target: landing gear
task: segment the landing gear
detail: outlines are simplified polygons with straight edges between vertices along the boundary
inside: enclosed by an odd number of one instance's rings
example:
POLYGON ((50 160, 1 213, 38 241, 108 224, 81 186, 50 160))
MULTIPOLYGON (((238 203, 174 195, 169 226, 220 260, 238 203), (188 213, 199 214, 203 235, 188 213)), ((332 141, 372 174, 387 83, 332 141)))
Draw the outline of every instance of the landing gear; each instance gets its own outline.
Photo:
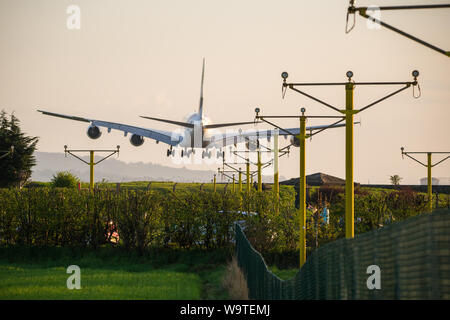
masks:
POLYGON ((167 157, 171 156, 169 155, 174 155, 174 151, 172 150, 172 146, 169 147, 171 148, 167 150, 167 157))
POLYGON ((185 149, 183 150, 181 150, 181 157, 184 157, 185 156, 189 158, 191 154, 194 154, 195 153, 194 149, 189 150, 185 149))
POLYGON ((211 151, 203 151, 202 154, 202 159, 205 159, 203 158, 208 157, 210 160, 211 156, 211 151))

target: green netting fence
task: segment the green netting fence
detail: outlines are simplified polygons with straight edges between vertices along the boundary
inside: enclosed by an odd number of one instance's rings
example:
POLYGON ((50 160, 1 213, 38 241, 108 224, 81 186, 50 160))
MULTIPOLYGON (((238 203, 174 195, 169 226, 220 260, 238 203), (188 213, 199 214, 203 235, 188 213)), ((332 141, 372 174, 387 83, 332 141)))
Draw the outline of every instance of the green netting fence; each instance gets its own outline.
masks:
POLYGON ((342 239, 326 244, 312 252, 304 265, 294 278, 287 280, 282 280, 270 271, 260 253, 255 250, 247 239, 241 227, 236 223, 236 253, 239 265, 247 280, 250 299, 274 300, 279 299, 450 299, 450 209, 417 216, 400 222, 394 223, 377 230, 357 235, 352 239, 342 239), (374 264, 380 268, 380 277, 381 289, 368 289, 367 280, 371 275, 366 268, 374 264))

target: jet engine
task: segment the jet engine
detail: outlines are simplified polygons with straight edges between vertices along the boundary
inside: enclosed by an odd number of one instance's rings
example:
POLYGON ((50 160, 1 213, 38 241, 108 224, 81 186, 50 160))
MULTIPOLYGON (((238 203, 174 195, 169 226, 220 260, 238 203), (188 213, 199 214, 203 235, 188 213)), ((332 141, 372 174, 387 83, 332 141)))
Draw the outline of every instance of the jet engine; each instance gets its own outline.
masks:
POLYGON ((98 139, 102 134, 102 133, 99 127, 92 125, 88 127, 87 132, 88 137, 92 139, 98 139))
POLYGON ((137 147, 142 145, 144 142, 144 138, 141 136, 136 134, 132 134, 130 138, 130 142, 133 146, 137 147))
POLYGON ((300 141, 297 137, 291 136, 290 141, 291 144, 296 147, 300 147, 300 141))

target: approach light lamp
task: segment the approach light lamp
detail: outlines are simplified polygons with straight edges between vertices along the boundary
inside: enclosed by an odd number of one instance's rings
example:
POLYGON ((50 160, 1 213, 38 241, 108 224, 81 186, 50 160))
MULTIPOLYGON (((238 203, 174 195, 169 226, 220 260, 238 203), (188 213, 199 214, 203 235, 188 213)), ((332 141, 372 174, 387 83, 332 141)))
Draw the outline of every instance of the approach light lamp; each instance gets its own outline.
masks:
POLYGON ((346 76, 348 77, 349 81, 350 81, 353 76, 354 75, 352 71, 347 71, 346 76))
POLYGON ((306 110, 305 108, 301 108, 301 112, 303 116, 306 110))
POLYGON ((417 70, 413 70, 415 71, 412 71, 413 80, 415 80, 411 83, 413 86, 413 97, 415 98, 419 98, 421 95, 420 85, 418 83, 417 78, 419 75, 419 71, 417 70), (418 95, 415 94, 415 89, 416 85, 418 89, 418 95))
POLYGON ((259 115, 260 109, 261 108, 255 108, 255 114, 256 112, 255 120, 255 124, 257 120, 259 115))
POLYGON ((281 76, 284 80, 285 82, 288 77, 288 73, 286 72, 282 72, 281 76))
POLYGON ((404 151, 404 147, 401 147, 402 158, 403 160, 404 151))

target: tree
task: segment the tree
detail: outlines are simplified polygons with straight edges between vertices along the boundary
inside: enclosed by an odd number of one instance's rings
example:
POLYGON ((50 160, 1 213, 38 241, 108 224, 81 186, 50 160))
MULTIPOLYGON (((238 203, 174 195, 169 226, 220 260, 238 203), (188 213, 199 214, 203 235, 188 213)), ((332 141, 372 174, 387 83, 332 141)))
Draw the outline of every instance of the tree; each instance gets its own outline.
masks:
POLYGON ((6 187, 17 186, 20 188, 28 181, 32 173, 31 168, 37 163, 33 154, 36 148, 38 137, 26 136, 21 130, 19 126, 20 120, 12 114, 8 117, 6 112, 3 109, 0 113, 0 150, 10 150, 11 146, 14 146, 14 152, 9 156, 0 159, 0 187, 6 187))
POLYGON ((79 182, 80 182, 79 178, 74 175, 68 171, 61 171, 63 172, 58 172, 52 177, 51 184, 53 187, 70 188, 76 188, 79 182))
POLYGON ((392 185, 399 185, 401 180, 403 179, 400 176, 396 175, 392 175, 391 177, 390 175, 390 180, 392 185))

